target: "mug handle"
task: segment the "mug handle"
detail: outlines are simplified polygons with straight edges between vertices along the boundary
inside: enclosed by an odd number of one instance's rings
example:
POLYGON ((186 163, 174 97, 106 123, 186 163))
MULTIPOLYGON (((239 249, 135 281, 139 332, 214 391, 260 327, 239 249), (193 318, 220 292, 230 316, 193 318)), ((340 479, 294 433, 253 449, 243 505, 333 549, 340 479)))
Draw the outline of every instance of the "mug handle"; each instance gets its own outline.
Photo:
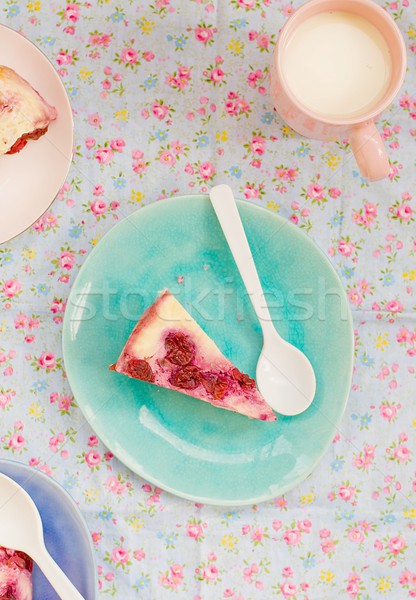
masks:
POLYGON ((383 179, 387 177, 390 171, 390 166, 385 147, 378 131, 373 121, 367 121, 365 123, 352 127, 349 133, 350 145, 354 154, 356 161, 363 176, 369 181, 375 181, 383 179))

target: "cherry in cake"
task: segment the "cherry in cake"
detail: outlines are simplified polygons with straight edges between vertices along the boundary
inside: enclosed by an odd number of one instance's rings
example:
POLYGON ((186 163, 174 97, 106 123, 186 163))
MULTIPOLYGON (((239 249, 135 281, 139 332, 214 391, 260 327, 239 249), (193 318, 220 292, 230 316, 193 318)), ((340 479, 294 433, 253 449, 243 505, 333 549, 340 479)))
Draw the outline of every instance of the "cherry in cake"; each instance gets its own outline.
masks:
POLYGON ((209 403, 213 406, 237 412, 251 418, 267 421, 276 421, 276 415, 262 397, 256 387, 255 381, 236 367, 221 352, 214 342, 202 329, 172 294, 166 289, 143 314, 132 331, 116 363, 110 366, 111 369, 130 377, 151 383, 161 387, 178 391, 209 403))
POLYGON ((7 154, 14 154, 20 151, 30 139, 37 139, 46 133, 51 122, 57 118, 57 112, 54 106, 49 105, 31 85, 11 68, 0 65, 0 155, 7 154))
POLYGON ((32 600, 32 577, 33 561, 29 556, 22 552, 9 549, 0 546, 0 600, 32 600))

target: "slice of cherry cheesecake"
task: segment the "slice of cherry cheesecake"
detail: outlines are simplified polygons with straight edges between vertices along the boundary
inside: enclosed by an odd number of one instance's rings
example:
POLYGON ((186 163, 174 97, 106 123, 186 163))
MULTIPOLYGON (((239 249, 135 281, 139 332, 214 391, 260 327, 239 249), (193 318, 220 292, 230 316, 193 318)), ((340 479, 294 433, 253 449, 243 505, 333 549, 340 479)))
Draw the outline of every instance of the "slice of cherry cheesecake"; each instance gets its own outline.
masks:
POLYGON ((256 387, 255 381, 236 367, 221 352, 214 342, 202 329, 173 295, 166 289, 143 314, 132 331, 116 363, 109 368, 130 377, 149 382, 161 387, 178 391, 211 404, 216 407, 238 412, 248 417, 265 421, 276 421, 276 415, 265 401, 256 387))
POLYGON ((32 577, 33 561, 29 556, 22 552, 13 550, 0 546, 0 600, 32 600, 32 577))
POLYGON ((57 118, 57 112, 54 106, 49 105, 31 85, 11 68, 0 65, 0 155, 7 154, 14 154, 20 151, 30 139, 37 139, 46 133, 51 122, 57 118))

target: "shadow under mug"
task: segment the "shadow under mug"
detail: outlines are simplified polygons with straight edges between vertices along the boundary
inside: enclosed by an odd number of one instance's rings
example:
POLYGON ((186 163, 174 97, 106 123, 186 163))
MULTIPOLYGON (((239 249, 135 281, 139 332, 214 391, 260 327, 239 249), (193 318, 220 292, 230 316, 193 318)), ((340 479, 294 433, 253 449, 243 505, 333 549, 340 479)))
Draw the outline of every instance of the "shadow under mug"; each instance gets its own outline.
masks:
POLYGON ((295 11, 282 28, 275 48, 271 67, 270 88, 274 107, 283 120, 298 133, 308 138, 326 141, 332 141, 348 138, 357 163, 362 174, 368 181, 376 181, 388 176, 390 169, 389 162, 385 148, 374 122, 395 98, 403 82, 406 70, 406 50, 403 38, 397 25, 384 9, 371 0, 311 0, 295 11), (297 29, 307 19, 324 12, 328 13, 333 11, 343 11, 363 18, 376 28, 386 43, 391 60, 389 82, 381 98, 362 114, 343 117, 335 117, 314 111, 302 103, 302 98, 296 97, 285 79, 283 66, 284 52, 297 29))

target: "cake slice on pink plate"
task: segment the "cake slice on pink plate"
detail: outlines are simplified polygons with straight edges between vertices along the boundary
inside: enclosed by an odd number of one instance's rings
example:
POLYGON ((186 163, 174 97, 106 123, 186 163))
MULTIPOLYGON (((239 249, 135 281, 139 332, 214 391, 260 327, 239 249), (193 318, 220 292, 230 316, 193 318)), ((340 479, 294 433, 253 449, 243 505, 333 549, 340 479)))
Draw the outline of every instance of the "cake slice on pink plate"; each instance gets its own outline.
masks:
POLYGON ((110 368, 129 377, 149 382, 158 386, 180 392, 209 403, 216 407, 236 412, 251 418, 266 421, 276 421, 276 415, 260 394, 253 379, 233 365, 221 352, 214 342, 202 329, 173 295, 166 289, 143 314, 135 326, 118 359, 110 368))
POLYGON ((57 118, 57 111, 55 107, 47 103, 44 99, 30 84, 11 68, 0 65, 0 155, 19 153, 30 139, 35 140, 46 133, 51 122, 57 118))

